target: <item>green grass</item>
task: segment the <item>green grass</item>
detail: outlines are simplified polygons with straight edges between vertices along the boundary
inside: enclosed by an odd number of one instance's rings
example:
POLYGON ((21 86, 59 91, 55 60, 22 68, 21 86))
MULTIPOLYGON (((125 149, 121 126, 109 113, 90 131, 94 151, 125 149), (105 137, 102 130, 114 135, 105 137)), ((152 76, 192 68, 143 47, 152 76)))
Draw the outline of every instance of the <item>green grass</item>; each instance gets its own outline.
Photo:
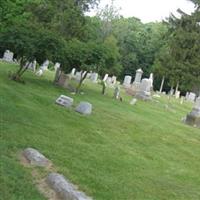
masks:
POLYGON ((119 102, 112 99, 112 90, 105 96, 100 95, 101 87, 95 84, 86 83, 83 88, 85 94, 74 96, 65 90, 52 85, 53 73, 46 73, 44 77, 36 77, 30 72, 26 73, 24 77, 26 84, 19 84, 7 78, 8 72, 15 70, 16 66, 3 63, 0 63, 0 131, 1 135, 0 146, 1 157, 0 164, 0 200, 44 200, 45 198, 39 193, 34 185, 31 170, 23 167, 19 162, 18 153, 26 147, 32 147, 38 149, 51 160, 59 171, 67 177, 83 191, 97 200, 200 200, 200 178, 199 174, 200 164, 200 130, 184 125, 181 120, 191 109, 191 104, 180 105, 178 101, 172 99, 170 105, 173 110, 166 110, 165 105, 168 100, 163 97, 157 102, 138 102, 136 106, 129 106, 130 97, 123 95, 124 102, 119 102), (55 105, 55 99, 62 94, 73 96, 76 105, 82 100, 91 102, 94 106, 93 115, 85 117, 71 110, 55 105))

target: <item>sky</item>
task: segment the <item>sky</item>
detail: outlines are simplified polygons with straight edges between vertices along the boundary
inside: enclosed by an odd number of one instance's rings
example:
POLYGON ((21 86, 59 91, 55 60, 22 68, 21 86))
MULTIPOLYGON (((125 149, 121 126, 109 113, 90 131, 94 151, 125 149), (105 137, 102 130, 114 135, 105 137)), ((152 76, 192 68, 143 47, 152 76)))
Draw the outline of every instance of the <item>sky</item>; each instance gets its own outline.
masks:
MULTIPOLYGON (((115 0, 115 1, 114 5, 119 8, 121 8, 120 13, 122 15, 125 17, 131 17, 133 16, 139 18, 142 22, 146 23, 150 22, 161 21, 167 17, 172 13, 177 16, 177 9, 179 8, 185 12, 189 14, 190 13, 194 10, 194 4, 187 0, 115 0)), ((100 7, 104 7, 106 4, 110 4, 111 0, 101 0, 100 7)), ((88 15, 95 15, 95 11, 93 11, 88 15)))

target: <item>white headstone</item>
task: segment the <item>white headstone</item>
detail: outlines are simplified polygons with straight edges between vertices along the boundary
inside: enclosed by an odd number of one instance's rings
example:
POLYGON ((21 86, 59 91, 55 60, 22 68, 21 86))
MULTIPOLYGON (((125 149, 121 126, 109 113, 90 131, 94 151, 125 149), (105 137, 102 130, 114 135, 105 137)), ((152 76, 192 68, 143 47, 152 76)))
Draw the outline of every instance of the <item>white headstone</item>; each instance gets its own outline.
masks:
POLYGON ((56 62, 54 66, 54 70, 57 71, 58 67, 59 69, 61 64, 57 62, 56 62))
POLYGON ((196 95, 195 93, 190 92, 188 96, 187 100, 193 102, 195 101, 196 95))
POLYGON ((44 71, 48 69, 49 64, 49 60, 46 60, 41 66, 40 68, 44 71))
POLYGON ((178 99, 180 98, 180 91, 177 91, 175 94, 175 98, 178 99))
POLYGON ((39 69, 36 73, 37 76, 42 76, 44 72, 42 69, 39 69))
POLYGON ((143 72, 142 69, 138 69, 136 72, 136 74, 135 78, 134 83, 140 83, 141 81, 143 72))
POLYGON ((116 76, 112 76, 112 84, 115 85, 117 81, 117 77, 116 76))
POLYGON ((56 103, 62 106, 67 107, 71 107, 73 104, 74 99, 73 101, 73 99, 67 96, 63 95, 61 95, 56 101, 56 103))
POLYGON ((98 79, 98 73, 92 73, 90 78, 92 82, 96 83, 98 79))
POLYGON ((3 58, 3 60, 9 62, 13 62, 14 53, 8 50, 7 49, 4 53, 3 58))
POLYGON ((76 81, 80 81, 81 79, 81 73, 83 72, 76 72, 75 77, 76 81))
POLYGON ((110 77, 108 77, 106 81, 107 84, 110 85, 112 84, 112 78, 110 77))
POLYGON ((123 84, 125 87, 130 87, 132 79, 132 77, 130 76, 125 76, 123 84))
POLYGON ((105 74, 103 81, 106 81, 109 75, 107 74, 105 74))
POLYGON ((151 82, 151 87, 153 90, 153 81, 154 81, 153 77, 153 73, 151 73, 149 79, 151 82))
POLYGON ((196 100, 195 104, 194 108, 195 106, 195 108, 200 110, 200 98, 199 96, 196 100))
POLYGON ((151 91, 151 82, 152 84, 151 80, 147 79, 142 79, 142 81, 140 85, 140 91, 149 92, 151 91))
POLYGON ((71 75, 74 76, 75 76, 76 69, 74 67, 71 72, 71 75))

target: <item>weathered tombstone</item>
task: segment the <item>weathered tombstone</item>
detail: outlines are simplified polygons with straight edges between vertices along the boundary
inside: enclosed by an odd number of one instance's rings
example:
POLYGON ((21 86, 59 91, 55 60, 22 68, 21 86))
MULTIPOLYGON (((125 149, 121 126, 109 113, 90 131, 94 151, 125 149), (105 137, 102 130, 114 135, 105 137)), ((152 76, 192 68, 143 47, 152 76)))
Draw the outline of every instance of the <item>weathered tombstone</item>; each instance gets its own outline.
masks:
POLYGON ((56 173, 50 173, 47 178, 46 181, 51 188, 56 192, 57 196, 61 198, 63 200, 92 200, 91 198, 86 196, 83 192, 78 191, 76 186, 75 186, 66 179, 63 175, 56 173))
POLYGON ((143 73, 142 69, 138 69, 136 72, 135 79, 132 85, 132 89, 134 94, 138 93, 140 89, 141 81, 143 73))
POLYGON ((57 67, 55 74, 54 83, 57 84, 59 80, 61 73, 60 66, 58 69, 57 67))
POLYGON ((36 65, 37 63, 35 59, 34 61, 30 63, 26 63, 28 64, 28 69, 32 70, 34 73, 36 69, 36 65))
POLYGON ((182 105, 184 102, 184 96, 181 96, 180 104, 182 105))
POLYGON ((108 86, 112 85, 112 78, 110 77, 108 77, 106 81, 106 82, 108 86))
POLYGON ((50 161, 43 155, 35 149, 31 148, 28 148, 24 150, 23 153, 24 157, 29 161, 31 165, 43 167, 46 167, 50 165, 50 161))
POLYGON ((143 73, 142 69, 138 69, 136 72, 134 83, 141 83, 141 81, 143 73))
POLYGON ((74 77, 76 72, 76 69, 74 67, 71 72, 71 76, 74 77))
POLYGON ((200 128, 200 97, 198 98, 197 98, 196 102, 191 112, 186 116, 185 123, 192 126, 200 128))
POLYGON ((39 69, 36 73, 37 76, 42 76, 44 72, 43 69, 39 69))
POLYGON ((56 72, 59 67, 60 69, 61 64, 57 62, 56 62, 54 66, 54 69, 56 72))
POLYGON ((59 78, 59 80, 57 82, 58 85, 65 88, 68 88, 70 79, 70 76, 67 75, 63 73, 60 73, 59 78))
POLYGON ((44 70, 43 71, 47 70, 50 62, 48 61, 50 60, 46 60, 40 67, 40 69, 44 70))
POLYGON ((72 106, 73 104, 73 100, 74 102, 73 98, 67 97, 69 96, 61 95, 56 101, 57 104, 68 108, 72 106))
POLYGON ((130 87, 131 86, 132 76, 125 76, 123 84, 124 87, 130 87))
POLYGON ((87 102, 80 102, 80 104, 76 107, 75 111, 80 113, 81 114, 86 115, 90 115, 92 112, 92 104, 91 104, 87 102))
POLYGON ((9 62, 13 62, 14 53, 9 50, 7 50, 4 52, 3 59, 3 60, 9 62))
POLYGON ((176 99, 179 99, 180 97, 180 91, 176 91, 175 96, 176 99))
POLYGON ((135 98, 133 98, 130 103, 130 105, 135 105, 137 103, 137 99, 135 98))
POLYGON ((151 82, 151 90, 153 90, 153 81, 154 81, 153 77, 153 73, 151 73, 149 79, 151 82))
POLYGON ((82 72, 76 72, 75 76, 75 80, 78 82, 81 80, 81 76, 82 72))
POLYGON ((139 99, 146 100, 151 100, 151 80, 147 79, 142 79, 142 81, 140 85, 139 91, 137 92, 135 97, 139 99))
POLYGON ((107 81, 108 76, 110 75, 106 74, 105 75, 103 80, 104 82, 107 81))
POLYGON ((119 99, 120 97, 120 87, 121 86, 117 85, 114 90, 114 97, 115 99, 119 99))
POLYGON ((190 92, 187 98, 188 101, 193 102, 194 102, 196 98, 196 94, 191 92, 190 92))
POLYGON ((98 73, 92 73, 91 76, 91 78, 90 78, 92 82, 96 83, 98 79, 98 73))
POLYGON ((116 76, 112 76, 111 80, 113 85, 115 85, 117 81, 117 77, 116 76))

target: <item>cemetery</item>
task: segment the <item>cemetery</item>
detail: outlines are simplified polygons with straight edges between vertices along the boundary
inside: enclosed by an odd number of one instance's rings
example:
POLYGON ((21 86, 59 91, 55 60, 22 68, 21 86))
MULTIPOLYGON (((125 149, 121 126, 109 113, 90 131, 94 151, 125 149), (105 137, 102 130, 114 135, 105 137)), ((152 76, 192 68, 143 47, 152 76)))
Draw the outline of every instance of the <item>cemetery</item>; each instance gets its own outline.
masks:
MULTIPOLYGON (((101 94, 101 84, 88 78, 83 85, 84 94, 75 95, 69 90, 54 83, 56 71, 45 71, 42 77, 35 75, 30 70, 24 75, 28 82, 26 85, 13 83, 5 76, 8 70, 14 69, 17 65, 1 62, 0 67, 1 99, 0 103, 1 111, 1 125, 3 164, 1 168, 4 183, 3 189, 7 190, 16 185, 20 187, 19 191, 28 199, 51 199, 46 194, 37 189, 38 178, 32 176, 31 171, 36 170, 46 186, 62 199, 146 199, 150 198, 163 199, 163 195, 168 199, 198 199, 199 193, 199 177, 195 175, 199 172, 199 142, 200 138, 199 121, 199 97, 194 104, 190 97, 181 103, 175 96, 168 99, 166 95, 150 91, 151 95, 151 100, 147 101, 127 94, 127 88, 120 84, 120 90, 112 87, 107 88, 105 96, 101 94), (32 167, 21 165, 18 159, 24 149, 23 155, 32 167), (119 95, 123 98, 122 102, 113 97, 114 94, 119 95), (46 168, 46 173, 42 172, 40 168, 46 168), (142 193, 146 189, 149 193, 142 193), (173 185, 179 185, 178 189, 173 185)), ((15 200, 16 192, 8 195, 15 200)), ((133 82, 130 87, 135 87, 133 82)))
POLYGON ((161 1, 105 0, 9 0, 0 2, 0 151, 0 200, 200 200, 200 73, 200 0, 161 1))

